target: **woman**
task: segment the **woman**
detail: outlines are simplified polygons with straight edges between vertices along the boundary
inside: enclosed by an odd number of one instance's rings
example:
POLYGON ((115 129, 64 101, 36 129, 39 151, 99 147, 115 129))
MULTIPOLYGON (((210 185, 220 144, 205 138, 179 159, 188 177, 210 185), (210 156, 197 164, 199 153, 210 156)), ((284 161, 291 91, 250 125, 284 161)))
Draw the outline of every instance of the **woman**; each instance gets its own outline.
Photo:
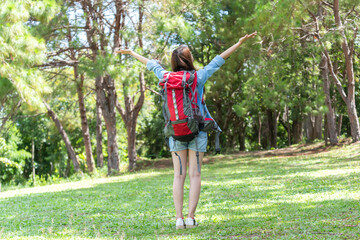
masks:
MULTIPOLYGON (((176 229, 192 228, 198 225, 194 218, 199 198, 201 185, 201 173, 197 169, 197 162, 196 151, 198 150, 199 153, 200 167, 203 156, 207 146, 207 136, 206 132, 200 132, 197 138, 189 142, 181 142, 173 139, 169 139, 170 150, 172 154, 174 169, 173 196, 176 212, 176 229), (190 190, 189 195, 189 210, 187 218, 185 221, 182 211, 183 207, 184 185, 186 175, 187 155, 189 162, 190 190), (180 174, 180 163, 177 156, 178 156, 183 160, 184 174, 180 174), (196 141, 198 141, 196 146, 196 141)), ((198 95, 198 106, 200 107, 200 111, 203 112, 203 104, 200 104, 203 93, 204 85, 208 78, 224 64, 226 59, 246 40, 254 37, 258 33, 254 32, 241 38, 237 43, 216 57, 206 66, 204 68, 197 71, 198 95)), ((174 50, 172 54, 171 62, 172 72, 183 71, 190 71, 195 70, 193 63, 193 58, 189 48, 184 45, 182 45, 174 50)), ((153 71, 160 80, 163 80, 164 74, 168 72, 161 67, 155 60, 150 60, 128 49, 115 50, 116 53, 129 54, 131 55, 146 65, 149 70, 153 71)))

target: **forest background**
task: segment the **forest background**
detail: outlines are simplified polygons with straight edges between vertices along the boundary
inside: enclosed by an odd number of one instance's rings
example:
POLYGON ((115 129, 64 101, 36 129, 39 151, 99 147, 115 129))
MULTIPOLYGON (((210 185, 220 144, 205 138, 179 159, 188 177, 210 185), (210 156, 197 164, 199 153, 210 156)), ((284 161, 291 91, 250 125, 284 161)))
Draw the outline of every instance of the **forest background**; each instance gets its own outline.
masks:
MULTIPOLYGON (((0 179, 2 184, 30 184, 57 180, 87 173, 92 174, 103 173, 113 175, 124 169, 134 170, 139 159, 169 158, 162 130, 164 123, 156 77, 142 65, 130 57, 112 54, 116 47, 130 48, 151 59, 156 59, 168 70, 172 50, 181 44, 187 44, 193 53, 197 69, 205 66, 217 55, 235 43, 245 34, 257 31, 259 36, 248 41, 228 59, 223 67, 210 78, 206 85, 206 104, 223 131, 220 138, 223 153, 280 148, 304 142, 323 141, 330 145, 337 145, 341 139, 349 138, 354 142, 360 141, 359 108, 360 42, 359 38, 360 6, 356 0, 333 1, 301 0, 268 1, 196 0, 189 1, 147 0, 104 0, 61 1, 57 0, 4 0, 0 12, 0 179)), ((208 154, 214 153, 214 134, 209 135, 208 154)))

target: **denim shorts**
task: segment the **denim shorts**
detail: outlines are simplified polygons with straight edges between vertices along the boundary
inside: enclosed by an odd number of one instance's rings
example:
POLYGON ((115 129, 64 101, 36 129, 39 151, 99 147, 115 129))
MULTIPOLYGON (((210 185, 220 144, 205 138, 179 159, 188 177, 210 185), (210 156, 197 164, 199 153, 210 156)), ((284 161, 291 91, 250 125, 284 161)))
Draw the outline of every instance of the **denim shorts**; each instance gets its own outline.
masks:
POLYGON ((206 152, 208 137, 207 138, 207 133, 205 132, 200 131, 197 137, 196 137, 192 140, 188 142, 183 142, 175 140, 171 137, 169 139, 169 144, 170 150, 171 152, 175 151, 179 151, 183 150, 190 149, 194 151, 202 152, 206 152), (197 141, 197 145, 196 147, 196 142, 194 141, 197 141))

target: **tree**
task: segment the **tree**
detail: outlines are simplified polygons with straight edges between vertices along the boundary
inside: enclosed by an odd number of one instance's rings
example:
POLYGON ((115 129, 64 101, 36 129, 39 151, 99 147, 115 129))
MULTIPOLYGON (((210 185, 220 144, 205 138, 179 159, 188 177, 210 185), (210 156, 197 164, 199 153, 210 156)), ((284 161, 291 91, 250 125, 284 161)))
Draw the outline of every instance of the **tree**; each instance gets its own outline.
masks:
MULTIPOLYGON (((129 86, 129 81, 125 80, 122 81, 122 85, 124 102, 124 108, 117 100, 116 105, 117 109, 121 116, 125 124, 127 132, 128 147, 129 171, 133 170, 136 166, 136 129, 138 116, 141 109, 144 103, 145 95, 145 85, 144 72, 141 71, 139 74, 139 80, 140 86, 138 92, 140 92, 140 95, 135 105, 135 99, 137 92, 132 96, 130 95, 129 86)), ((140 50, 143 50, 143 33, 144 9, 144 5, 143 1, 138 1, 138 21, 137 26, 134 26, 138 40, 138 46, 140 50)))
MULTIPOLYGON (((314 115, 321 116, 324 108, 322 106, 322 94, 319 94, 319 77, 316 71, 313 51, 312 47, 302 41, 302 36, 294 33, 292 29, 301 15, 298 4, 294 1, 284 1, 275 3, 271 1, 264 1, 261 3, 257 3, 257 7, 247 24, 259 29, 259 35, 262 39, 257 44, 261 45, 259 50, 254 49, 254 53, 257 52, 257 57, 253 57, 254 70, 254 74, 244 83, 243 87, 244 101, 238 104, 239 107, 246 109, 253 114, 260 115, 253 126, 257 126, 257 136, 262 135, 262 143, 263 147, 277 147, 278 143, 285 144, 297 143, 302 140, 305 118, 314 115), (283 141, 285 134, 287 135, 287 140, 283 141)), ((321 119, 320 117, 317 125, 307 125, 317 131, 321 138, 321 119)))
MULTIPOLYGON (((330 92, 330 85, 329 72, 327 59, 324 53, 322 56, 321 64, 320 62, 321 75, 323 79, 323 86, 326 98, 325 102, 328 109, 328 111, 326 114, 327 132, 329 136, 330 142, 331 145, 335 145, 338 144, 337 134, 336 123, 335 115, 333 105, 332 107, 332 102, 330 92)), ((327 138, 327 136, 324 137, 327 138)))
POLYGON ((110 75, 105 71, 109 64, 110 66, 105 49, 107 49, 108 37, 105 29, 107 20, 104 15, 99 15, 96 13, 110 10, 115 5, 115 1, 108 1, 109 5, 105 3, 88 1, 74 1, 72 2, 66 2, 62 7, 61 12, 53 22, 43 32, 48 44, 52 47, 52 52, 49 53, 48 62, 41 66, 46 67, 58 68, 59 74, 64 68, 73 68, 73 74, 72 80, 75 84, 81 121, 81 126, 85 150, 87 164, 89 173, 94 171, 95 167, 91 147, 90 134, 86 112, 84 94, 84 86, 85 80, 91 78, 95 79, 95 85, 94 89, 96 94, 96 135, 97 161, 98 166, 102 167, 104 162, 102 151, 102 123, 101 118, 104 117, 106 127, 108 134, 108 164, 109 174, 112 170, 119 171, 119 163, 118 150, 116 136, 116 129, 115 106, 116 94, 114 82, 110 75))
POLYGON ((307 10, 313 21, 314 28, 312 33, 317 39, 322 48, 327 60, 327 63, 329 67, 329 71, 340 95, 347 107, 348 116, 350 121, 351 133, 353 141, 360 141, 360 129, 359 120, 357 114, 355 99, 355 86, 354 65, 353 61, 354 53, 354 45, 356 41, 358 29, 358 23, 359 15, 357 10, 354 10, 358 7, 355 1, 348 1, 341 6, 339 4, 339 0, 334 0, 333 3, 321 2, 324 6, 320 9, 325 11, 320 17, 320 19, 313 13, 309 7, 303 4, 304 8, 307 10), (336 69, 335 70, 333 60, 329 52, 329 48, 332 46, 329 41, 328 33, 330 32, 330 28, 335 25, 336 27, 336 32, 338 35, 338 39, 341 45, 345 62, 343 74, 347 79, 346 85, 342 83, 336 69), (350 31, 353 33, 352 40, 348 40, 350 31), (340 15, 344 12, 350 9, 350 11, 343 17, 340 15), (353 24, 348 23, 344 26, 343 21, 348 22, 353 22, 353 24), (335 19, 331 21, 330 16, 335 19), (322 26, 319 24, 321 19, 322 26), (345 91, 345 86, 347 90, 347 94, 345 91))
MULTIPOLYGON (((87 166, 87 170, 91 173, 95 170, 95 165, 92 151, 90 134, 85 101, 85 91, 90 88, 89 85, 93 83, 86 74, 88 62, 82 60, 87 57, 88 47, 84 46, 80 36, 81 32, 83 16, 79 16, 72 7, 73 3, 65 3, 62 7, 59 14, 48 25, 41 28, 41 34, 45 39, 49 49, 47 62, 41 65, 41 66, 45 72, 49 69, 55 69, 56 73, 47 74, 48 79, 54 79, 58 74, 59 76, 64 69, 72 69, 72 77, 61 79, 64 81, 70 81, 68 92, 74 88, 76 89, 80 118, 84 146, 87 166)), ((98 163, 101 167, 103 164, 102 146, 101 123, 101 115, 98 119, 97 136, 97 155, 98 163)))
POLYGON ((78 58, 81 57, 81 52, 77 51, 74 46, 79 45, 75 42, 73 42, 73 37, 70 28, 67 28, 67 38, 69 47, 70 57, 71 61, 75 63, 72 65, 74 74, 74 80, 76 83, 76 89, 78 97, 78 102, 81 120, 82 134, 85 148, 86 156, 87 168, 90 173, 95 172, 95 166, 93 157, 92 152, 90 135, 87 117, 86 112, 84 96, 84 73, 79 73, 78 58))

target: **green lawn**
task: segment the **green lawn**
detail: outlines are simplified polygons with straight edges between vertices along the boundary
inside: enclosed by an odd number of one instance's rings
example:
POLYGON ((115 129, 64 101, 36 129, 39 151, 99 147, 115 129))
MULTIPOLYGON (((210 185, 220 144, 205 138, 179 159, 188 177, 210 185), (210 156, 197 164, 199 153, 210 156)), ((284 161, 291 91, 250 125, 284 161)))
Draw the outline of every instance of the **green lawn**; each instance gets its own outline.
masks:
MULTIPOLYGON (((281 155, 277 156, 267 156, 248 154, 213 157, 214 161, 204 164, 202 172, 203 180, 202 191, 196 217, 201 226, 195 229, 174 230, 175 214, 172 199, 172 168, 146 170, 117 177, 104 178, 38 187, 6 191, 0 194, 0 239, 221 239, 360 239, 360 144, 353 144, 311 155, 304 148, 304 155, 290 157, 281 155)), ((186 180, 186 191, 190 182, 186 180)))

